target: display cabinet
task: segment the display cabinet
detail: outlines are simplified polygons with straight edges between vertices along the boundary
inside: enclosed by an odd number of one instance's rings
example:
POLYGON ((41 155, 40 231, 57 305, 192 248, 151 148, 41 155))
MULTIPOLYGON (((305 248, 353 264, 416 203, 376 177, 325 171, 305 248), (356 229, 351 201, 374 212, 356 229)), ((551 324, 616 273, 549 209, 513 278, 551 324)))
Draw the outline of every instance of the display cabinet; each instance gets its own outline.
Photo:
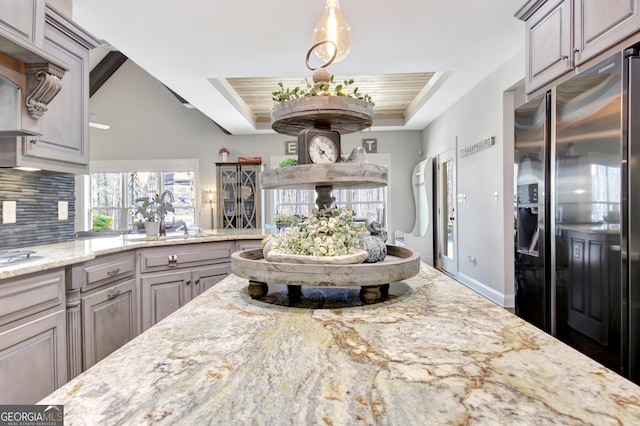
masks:
POLYGON ((261 226, 261 200, 259 178, 262 165, 258 163, 216 163, 217 177, 217 206, 218 216, 217 227, 224 229, 237 229, 256 228, 261 226))

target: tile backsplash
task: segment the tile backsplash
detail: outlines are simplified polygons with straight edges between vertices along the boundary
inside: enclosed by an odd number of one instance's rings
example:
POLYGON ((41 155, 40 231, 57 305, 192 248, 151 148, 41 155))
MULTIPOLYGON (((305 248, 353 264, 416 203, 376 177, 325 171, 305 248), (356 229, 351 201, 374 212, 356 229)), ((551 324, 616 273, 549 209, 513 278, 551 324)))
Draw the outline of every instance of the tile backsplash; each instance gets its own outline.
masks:
POLYGON ((25 172, 8 169, 0 169, 0 250, 12 249, 22 247, 75 240, 75 181, 74 176, 63 175, 40 172, 25 172), (5 224, 3 218, 2 201, 15 201, 16 211, 16 223, 5 224), (68 209, 68 216, 66 220, 58 220, 58 201, 67 202, 68 209))

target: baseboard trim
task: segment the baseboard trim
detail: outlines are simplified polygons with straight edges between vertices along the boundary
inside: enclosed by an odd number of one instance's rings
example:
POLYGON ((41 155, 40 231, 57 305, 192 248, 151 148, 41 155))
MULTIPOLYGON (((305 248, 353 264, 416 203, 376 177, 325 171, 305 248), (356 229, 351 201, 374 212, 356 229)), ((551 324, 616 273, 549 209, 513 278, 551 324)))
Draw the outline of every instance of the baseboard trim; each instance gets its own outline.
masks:
POLYGON ((515 305, 514 295, 506 295, 478 281, 471 277, 459 272, 456 278, 457 280, 469 288, 498 305, 505 308, 513 308, 515 305))

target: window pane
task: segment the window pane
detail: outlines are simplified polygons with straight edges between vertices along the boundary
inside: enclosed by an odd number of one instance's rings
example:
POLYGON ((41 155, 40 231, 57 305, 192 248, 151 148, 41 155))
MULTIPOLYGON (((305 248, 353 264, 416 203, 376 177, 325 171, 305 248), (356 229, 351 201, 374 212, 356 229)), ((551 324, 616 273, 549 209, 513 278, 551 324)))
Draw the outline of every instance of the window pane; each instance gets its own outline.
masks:
MULTIPOLYGON (((193 224, 196 201, 195 186, 195 172, 186 171, 182 172, 167 172, 163 173, 164 190, 170 190, 174 195, 174 202, 172 203, 175 213, 168 213, 165 220, 168 223, 176 224, 176 222, 183 222, 189 225, 193 224)), ((177 224, 176 228, 181 224, 177 224)))
POLYGON ((136 213, 139 203, 135 199, 144 198, 149 198, 168 190, 174 194, 174 205, 175 213, 168 213, 165 219, 168 233, 184 224, 190 225, 195 223, 196 192, 195 183, 195 173, 191 171, 157 172, 137 172, 133 171, 121 173, 91 173, 91 198, 90 213, 107 215, 113 219, 113 228, 123 231, 134 230, 134 232, 143 232, 142 217, 136 213))
POLYGON ((91 176, 91 207, 122 207, 121 173, 93 173, 91 176))
POLYGON ((276 214, 291 215, 308 216, 309 212, 310 196, 312 192, 307 190, 285 189, 275 190, 275 200, 276 214))

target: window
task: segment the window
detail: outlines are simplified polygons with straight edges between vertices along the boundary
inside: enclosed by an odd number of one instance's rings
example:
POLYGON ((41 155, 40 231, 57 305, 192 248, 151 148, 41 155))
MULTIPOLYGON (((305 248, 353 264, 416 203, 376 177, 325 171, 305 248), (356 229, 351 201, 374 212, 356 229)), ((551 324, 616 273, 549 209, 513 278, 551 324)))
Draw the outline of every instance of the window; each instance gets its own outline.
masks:
MULTIPOLYGON (((386 187, 366 189, 334 189, 332 194, 335 198, 335 206, 342 208, 348 208, 354 210, 357 218, 365 218, 374 220, 386 227, 386 187)), ((273 214, 297 215, 304 216, 308 215, 315 206, 316 194, 314 190, 294 189, 278 189, 267 192, 272 193, 273 212, 267 211, 266 222, 272 222, 273 214)), ((388 166, 390 159, 388 154, 368 154, 369 162, 388 166)), ((273 156, 270 161, 275 166, 287 156, 273 156)))
POLYGON ((172 192, 174 196, 173 206, 175 213, 168 212, 165 218, 168 231, 176 229, 185 224, 190 225, 195 223, 196 200, 195 171, 129 171, 127 172, 98 172, 90 174, 90 218, 94 215, 105 215, 111 217, 113 221, 113 229, 125 232, 137 232, 142 231, 142 218, 136 212, 139 203, 135 200, 145 197, 149 198, 168 190, 172 192))

